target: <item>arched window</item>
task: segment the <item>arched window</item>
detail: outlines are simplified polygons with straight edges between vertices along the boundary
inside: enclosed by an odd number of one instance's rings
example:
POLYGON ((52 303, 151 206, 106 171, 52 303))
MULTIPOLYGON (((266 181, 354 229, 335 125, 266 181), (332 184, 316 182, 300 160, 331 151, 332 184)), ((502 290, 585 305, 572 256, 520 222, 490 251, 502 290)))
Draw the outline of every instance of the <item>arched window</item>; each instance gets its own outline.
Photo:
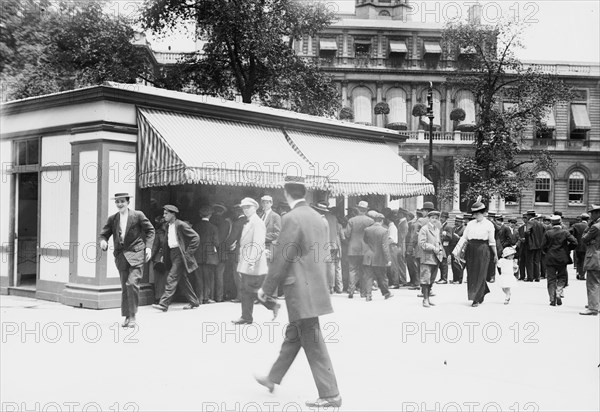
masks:
POLYGON ((390 110, 388 117, 388 124, 397 123, 407 125, 407 116, 406 93, 403 89, 397 88, 392 88, 387 92, 386 96, 386 100, 389 106, 390 110))
POLYGON ((569 175, 568 182, 569 200, 569 204, 583 204, 584 202, 585 177, 580 171, 574 171, 569 175))
POLYGON ((354 121, 355 123, 368 124, 372 124, 372 96, 370 90, 365 87, 358 87, 353 90, 353 99, 354 121))
POLYGON ((462 108, 466 113, 465 120, 460 123, 462 124, 468 124, 475 125, 475 104, 473 95, 470 91, 466 90, 461 90, 457 92, 455 99, 457 109, 458 108, 462 108))
POLYGON ((552 177, 547 171, 541 171, 537 173, 535 180, 535 203, 549 203, 550 201, 551 183, 552 177))
POLYGON ((391 17, 390 12, 386 10, 383 10, 379 12, 379 16, 382 17, 391 17))

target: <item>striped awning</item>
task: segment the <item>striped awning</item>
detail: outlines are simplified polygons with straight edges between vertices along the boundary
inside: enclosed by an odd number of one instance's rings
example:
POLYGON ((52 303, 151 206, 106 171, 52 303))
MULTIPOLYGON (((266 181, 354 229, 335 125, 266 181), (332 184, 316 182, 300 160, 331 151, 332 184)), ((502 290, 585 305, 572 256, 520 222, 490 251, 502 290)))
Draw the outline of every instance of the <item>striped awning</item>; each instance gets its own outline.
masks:
POLYGON ((405 197, 434 194, 434 188, 431 182, 409 164, 384 142, 361 141, 357 140, 305 132, 287 130, 286 134, 302 156, 307 158, 314 166, 319 175, 326 175, 331 185, 331 194, 335 196, 340 195, 352 196, 373 194, 405 197))
POLYGON ((571 130, 591 130, 591 123, 588 115, 587 106, 584 104, 571 104, 571 130))
POLYGON ((389 45, 389 53, 407 53, 408 51, 406 43, 404 40, 390 40, 389 45))
POLYGON ((440 46, 439 42, 429 41, 425 41, 424 44, 424 54, 441 54, 442 52, 441 46, 440 46))
POLYGON ((319 40, 319 49, 323 51, 324 50, 336 51, 337 49, 337 43, 335 39, 327 39, 323 38, 319 40))
POLYGON ((289 175, 305 176, 308 188, 328 190, 327 178, 317 175, 309 162, 298 154, 287 141, 281 129, 240 122, 230 121, 168 111, 138 108, 138 122, 139 184, 141 188, 186 184, 201 184, 281 188, 284 184, 284 176, 289 175))

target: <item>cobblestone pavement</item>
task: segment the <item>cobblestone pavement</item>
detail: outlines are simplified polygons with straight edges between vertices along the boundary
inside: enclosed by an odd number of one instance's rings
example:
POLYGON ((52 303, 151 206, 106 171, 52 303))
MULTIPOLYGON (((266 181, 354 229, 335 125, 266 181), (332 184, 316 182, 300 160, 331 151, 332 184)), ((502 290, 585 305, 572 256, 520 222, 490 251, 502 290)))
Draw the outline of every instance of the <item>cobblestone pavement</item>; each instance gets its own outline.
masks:
MULTIPOLYGON (((375 291, 372 303, 333 294, 334 314, 322 317, 321 324, 335 370, 343 401, 342 410, 459 411, 599 411, 600 317, 579 316, 586 303, 585 282, 577 281, 571 270, 569 286, 562 307, 549 307, 545 283, 518 283, 509 306, 504 304, 504 295, 498 285, 490 283, 491 293, 479 308, 469 307, 465 285, 435 285, 432 308, 423 308, 415 290, 394 290, 395 297, 386 301, 375 291)), ((310 410, 303 403, 318 396, 305 356, 301 352, 284 380, 272 394, 254 382, 253 373, 266 374, 280 347, 288 313, 283 308, 276 322, 262 306, 255 306, 255 324, 234 327, 229 321, 240 316, 240 304, 228 303, 205 305, 193 311, 182 311, 183 304, 174 304, 166 314, 147 306, 140 308, 138 329, 121 329, 119 309, 97 311, 67 307, 61 304, 11 296, 0 296, 2 329, 0 390, 2 411, 46 410, 169 411, 226 411, 310 410)))

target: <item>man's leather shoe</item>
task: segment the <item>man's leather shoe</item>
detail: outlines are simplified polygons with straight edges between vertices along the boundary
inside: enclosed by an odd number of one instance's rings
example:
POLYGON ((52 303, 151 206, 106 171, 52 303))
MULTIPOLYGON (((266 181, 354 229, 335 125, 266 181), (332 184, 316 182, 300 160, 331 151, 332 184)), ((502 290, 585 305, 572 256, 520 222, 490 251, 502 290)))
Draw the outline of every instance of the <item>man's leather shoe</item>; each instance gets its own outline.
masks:
POLYGON ((128 317, 126 317, 125 320, 121 326, 124 328, 130 327, 129 326, 130 322, 130 318, 128 317))
POLYGON ((581 315, 598 316, 598 312, 596 311, 591 310, 587 310, 587 311, 578 313, 581 315))
POLYGON ((393 294, 389 293, 384 296, 384 297, 386 300, 394 296, 393 294))
POLYGON ((167 307, 159 304, 153 304, 152 307, 159 310, 163 312, 165 312, 169 309, 167 307))
POLYGON ((353 293, 349 293, 348 296, 349 299, 353 299, 353 293))
POLYGON ((445 284, 449 283, 445 280, 439 280, 434 283, 438 284, 445 284))
POLYGON ((200 305, 196 305, 188 304, 183 307, 184 310, 191 310, 195 309, 200 305))
POLYGON ((372 296, 366 296, 366 301, 368 302, 372 301, 372 296))
POLYGON ((409 290, 420 290, 420 287, 418 286, 411 286, 410 285, 409 290))
POLYGON ((557 306, 561 306, 562 305, 562 301, 561 297, 557 297, 556 300, 556 304, 557 306))
POLYGON ((274 391, 275 383, 270 380, 267 376, 260 376, 256 375, 254 376, 256 381, 263 386, 265 386, 271 393, 274 391))
POLYGON ((128 324, 128 328, 134 328, 138 325, 137 324, 135 319, 130 319, 129 323, 128 324))
POLYGON ((341 407, 342 403, 342 399, 340 395, 334 397, 324 398, 320 398, 313 402, 307 401, 306 406, 310 408, 324 408, 337 407, 341 407))
POLYGON ((275 320, 277 318, 279 310, 280 310, 281 306, 281 304, 279 303, 275 303, 272 310, 273 314, 273 319, 271 320, 275 320))
POLYGON ((242 318, 232 321, 232 323, 238 325, 247 324, 251 324, 254 322, 242 318))

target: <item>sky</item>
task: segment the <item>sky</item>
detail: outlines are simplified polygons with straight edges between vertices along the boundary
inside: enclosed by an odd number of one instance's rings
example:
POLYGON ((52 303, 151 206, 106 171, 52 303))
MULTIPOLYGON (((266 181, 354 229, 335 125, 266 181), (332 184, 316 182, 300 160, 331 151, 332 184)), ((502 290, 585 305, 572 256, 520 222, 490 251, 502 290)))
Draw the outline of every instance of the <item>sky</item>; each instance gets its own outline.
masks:
MULTIPOLYGON (((525 49, 517 51, 517 56, 523 60, 537 60, 600 63, 600 0, 559 0, 525 1, 510 0, 492 1, 481 0, 483 22, 494 23, 501 17, 516 18, 528 25, 523 37, 525 49)), ((434 0, 411 0, 410 4, 414 6, 412 21, 435 22, 443 23, 447 20, 466 15, 468 6, 471 0, 444 1, 434 0)), ((165 50, 170 46, 172 51, 189 51, 194 49, 194 42, 179 34, 163 40, 149 36, 149 40, 155 50, 165 50)), ((344 13, 354 13, 355 0, 324 0, 331 9, 344 13)))

